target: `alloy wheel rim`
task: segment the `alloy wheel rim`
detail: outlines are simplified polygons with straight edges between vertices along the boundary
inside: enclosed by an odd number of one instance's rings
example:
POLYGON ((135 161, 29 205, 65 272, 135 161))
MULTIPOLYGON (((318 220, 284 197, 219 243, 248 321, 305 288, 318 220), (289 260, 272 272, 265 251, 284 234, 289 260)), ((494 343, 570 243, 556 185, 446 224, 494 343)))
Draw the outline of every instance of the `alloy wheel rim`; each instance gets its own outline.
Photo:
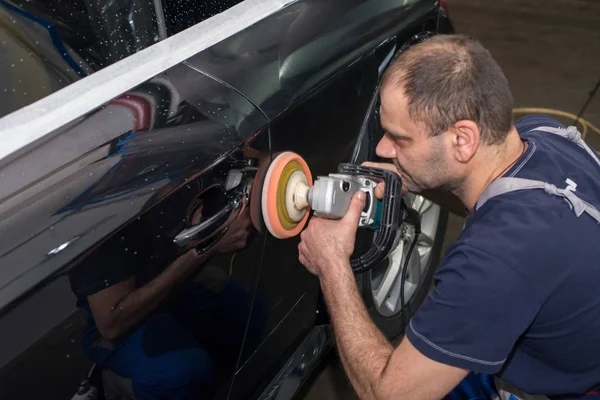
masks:
MULTIPOLYGON (((395 246, 381 266, 369 271, 374 306, 380 314, 387 317, 394 316, 402 311, 400 299, 401 277, 408 250, 415 235, 414 227, 403 224, 400 229, 400 233, 395 246)), ((419 213, 421 220, 421 232, 407 268, 408 269, 404 289, 404 298, 406 305, 410 302, 421 285, 432 265, 432 255, 441 211, 439 206, 419 195, 409 194, 403 198, 407 205, 413 208, 419 213)))

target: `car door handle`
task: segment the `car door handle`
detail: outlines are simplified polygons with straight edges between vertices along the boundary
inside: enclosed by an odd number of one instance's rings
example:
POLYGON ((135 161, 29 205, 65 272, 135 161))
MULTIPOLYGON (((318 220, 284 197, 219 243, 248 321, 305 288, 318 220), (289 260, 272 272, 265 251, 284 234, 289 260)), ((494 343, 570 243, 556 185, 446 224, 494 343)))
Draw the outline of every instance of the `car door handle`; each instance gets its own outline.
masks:
POLYGON ((224 207, 206 220, 185 229, 180 232, 173 240, 176 245, 183 247, 193 242, 197 242, 195 246, 199 246, 216 237, 225 233, 232 222, 236 219, 243 208, 248 203, 249 193, 249 184, 245 182, 226 193, 227 201, 224 207))

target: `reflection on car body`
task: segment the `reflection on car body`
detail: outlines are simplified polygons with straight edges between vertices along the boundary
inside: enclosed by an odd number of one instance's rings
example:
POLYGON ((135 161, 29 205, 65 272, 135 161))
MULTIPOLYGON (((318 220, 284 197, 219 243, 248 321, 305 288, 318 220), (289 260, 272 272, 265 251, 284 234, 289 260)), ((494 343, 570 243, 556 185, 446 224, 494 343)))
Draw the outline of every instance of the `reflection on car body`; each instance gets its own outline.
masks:
MULTIPOLYGON (((168 398, 191 398, 212 393, 233 373, 251 306, 249 290, 236 280, 231 264, 212 265, 206 254, 220 254, 231 258, 255 240, 247 208, 242 209, 228 226, 228 230, 207 249, 208 243, 201 243, 205 253, 196 255, 197 241, 178 248, 173 243, 174 236, 188 224, 195 225, 204 221, 221 208, 226 197, 222 188, 213 185, 205 189, 199 181, 193 181, 168 197, 166 201, 143 216, 134 229, 126 229, 107 241, 91 255, 78 262, 69 272, 69 277, 80 308, 88 310, 90 318, 82 340, 85 352, 97 365, 126 377, 132 377, 134 392, 139 396, 168 396, 162 391, 169 391, 168 398), (136 296, 135 289, 145 287, 147 292, 137 292, 137 296, 152 295, 155 286, 159 291, 161 276, 174 269, 184 269, 196 277, 163 300, 157 311, 137 325, 124 324, 131 330, 114 332, 106 320, 119 320, 118 314, 122 311, 127 318, 135 317, 125 309, 136 306, 135 298, 129 301, 128 296, 136 296), (185 378, 187 386, 184 393, 176 393, 185 378), (165 235, 154 235, 156 223, 165 235), (106 314, 117 314, 111 318, 106 314), (120 285, 124 290, 116 289, 120 285)), ((145 309, 141 308, 135 313, 143 313, 145 309)))

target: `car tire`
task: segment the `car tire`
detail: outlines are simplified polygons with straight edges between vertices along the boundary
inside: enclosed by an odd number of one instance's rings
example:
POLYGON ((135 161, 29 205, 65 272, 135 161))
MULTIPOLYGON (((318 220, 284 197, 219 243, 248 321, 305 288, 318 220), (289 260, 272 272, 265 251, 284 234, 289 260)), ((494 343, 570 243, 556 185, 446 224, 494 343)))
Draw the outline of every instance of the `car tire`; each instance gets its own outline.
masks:
MULTIPOLYGON (((424 301, 431 288, 434 273, 439 263, 448 219, 448 213, 441 210, 438 205, 430 202, 430 206, 437 208, 437 218, 430 247, 428 256, 423 267, 423 272, 418 279, 418 284, 414 284, 410 296, 405 296, 406 310, 401 310, 401 307, 396 311, 377 304, 376 294, 378 287, 377 281, 382 272, 390 269, 391 257, 394 253, 400 250, 398 246, 404 246, 404 254, 411 243, 398 244, 385 261, 376 267, 369 271, 356 275, 357 284, 369 313, 375 323, 388 339, 392 340, 404 332, 404 312, 408 313, 407 321, 412 317, 424 301)), ((420 257, 422 250, 419 239, 418 244, 413 251, 410 264, 414 263, 413 259, 420 257)), ((373 235, 363 235, 359 239, 362 243, 360 247, 364 250, 368 245, 364 242, 372 241, 373 235)), ((398 264, 401 270, 406 258, 405 253, 398 264)), ((401 272, 396 275, 395 284, 400 285, 401 272)), ((422 215, 423 233, 425 233, 425 222, 422 215)), ((408 290, 405 286, 405 295, 408 290)), ((394 261, 398 262, 398 256, 394 261)), ((405 225, 400 229, 405 229, 405 225)))

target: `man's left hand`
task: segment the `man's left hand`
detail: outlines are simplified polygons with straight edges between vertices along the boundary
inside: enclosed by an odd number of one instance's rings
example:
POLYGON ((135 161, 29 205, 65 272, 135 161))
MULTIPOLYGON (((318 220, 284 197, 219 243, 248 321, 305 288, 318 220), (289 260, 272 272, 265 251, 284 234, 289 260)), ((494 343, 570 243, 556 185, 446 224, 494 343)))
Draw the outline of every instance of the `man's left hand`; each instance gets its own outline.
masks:
POLYGON ((357 228, 361 213, 365 203, 365 198, 366 194, 359 190, 353 197, 346 215, 341 220, 330 220, 317 217, 313 217, 306 228, 301 235, 301 242, 299 245, 299 261, 312 273, 320 277, 327 269, 341 263, 338 261, 349 260, 354 250, 357 228))

